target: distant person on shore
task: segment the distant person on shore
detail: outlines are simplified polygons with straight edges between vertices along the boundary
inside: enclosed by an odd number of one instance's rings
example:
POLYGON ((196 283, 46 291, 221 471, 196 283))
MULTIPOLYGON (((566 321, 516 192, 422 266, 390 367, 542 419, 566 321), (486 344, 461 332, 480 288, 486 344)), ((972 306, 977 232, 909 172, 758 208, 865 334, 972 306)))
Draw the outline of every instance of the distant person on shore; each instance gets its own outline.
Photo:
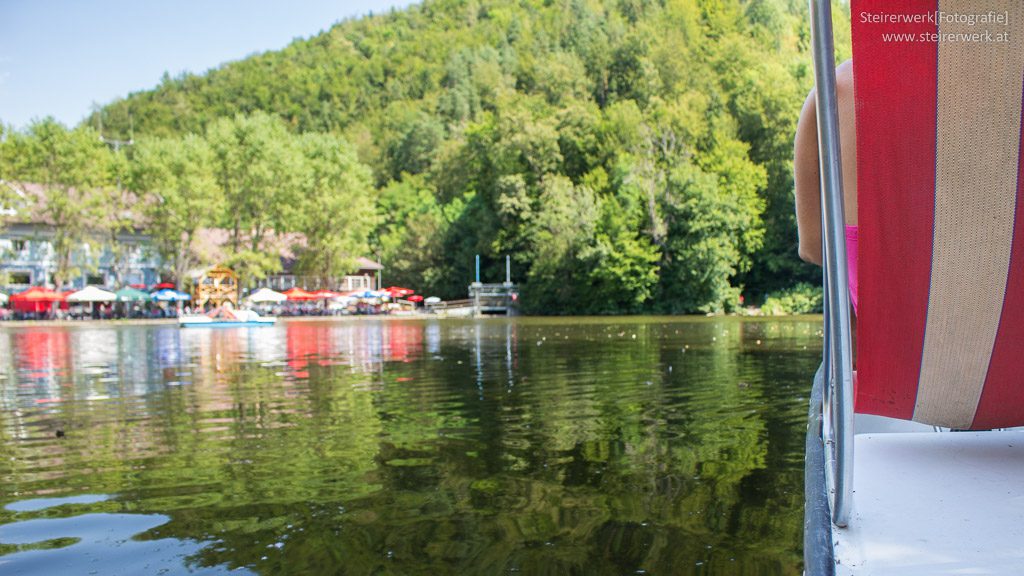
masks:
MULTIPOLYGON (((813 89, 804 103, 797 126, 794 158, 795 198, 799 243, 799 254, 801 259, 818 265, 822 265, 820 175, 818 149, 816 106, 816 94, 813 89)), ((851 301, 855 311, 857 307, 857 203, 856 136, 853 69, 852 60, 847 60, 836 69, 836 84, 842 158, 842 172, 844 191, 845 230, 851 301)))

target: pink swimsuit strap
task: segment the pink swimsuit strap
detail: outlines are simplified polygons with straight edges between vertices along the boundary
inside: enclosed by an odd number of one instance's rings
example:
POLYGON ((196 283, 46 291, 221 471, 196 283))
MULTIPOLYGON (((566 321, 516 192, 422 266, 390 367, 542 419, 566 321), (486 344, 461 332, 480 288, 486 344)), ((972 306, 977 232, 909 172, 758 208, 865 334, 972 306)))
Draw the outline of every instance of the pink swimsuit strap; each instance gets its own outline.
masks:
POLYGON ((847 225, 845 229, 849 283, 850 298, 854 309, 855 315, 857 310, 858 280, 857 262, 858 226, 847 225))

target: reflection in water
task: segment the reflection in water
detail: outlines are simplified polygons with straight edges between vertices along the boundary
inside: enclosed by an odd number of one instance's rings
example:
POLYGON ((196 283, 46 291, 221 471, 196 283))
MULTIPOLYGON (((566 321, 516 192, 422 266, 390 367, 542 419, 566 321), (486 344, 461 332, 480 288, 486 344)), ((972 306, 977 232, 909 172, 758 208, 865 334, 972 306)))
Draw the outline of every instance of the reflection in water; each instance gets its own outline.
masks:
POLYGON ((451 321, 360 320, 337 322, 285 322, 273 328, 205 330, 139 326, 0 330, 0 505, 0 572, 13 565, 50 572, 68 563, 97 561, 114 573, 244 569, 262 573, 445 573, 616 574, 640 571, 677 574, 799 574, 800 566, 803 419, 808 376, 820 358, 819 321, 745 321, 737 319, 636 318, 451 321), (110 499, 83 496, 99 492, 118 495, 110 499))
POLYGON ((106 501, 110 499, 110 495, 98 494, 84 494, 80 495, 57 498, 37 498, 10 503, 5 508, 10 511, 17 512, 32 512, 65 505, 82 504, 91 504, 106 501))
POLYGON ((170 520, 167 516, 157 515, 94 513, 66 518, 29 519, 0 526, 0 542, 15 550, 0 557, 0 569, 6 574, 49 576, 56 573, 73 574, 156 574, 187 571, 192 574, 222 574, 230 570, 217 567, 194 568, 182 562, 202 549, 202 543, 171 538, 148 539, 144 536, 170 520))
POLYGON ((161 537, 156 529, 169 521, 169 516, 159 514, 91 513, 58 517, 25 517, 30 513, 60 507, 67 511, 83 505, 110 501, 110 496, 102 494, 84 494, 62 498, 38 498, 10 503, 5 509, 21 514, 18 521, 0 525, 0 569, 4 574, 49 575, 57 572, 69 574, 154 574, 186 571, 193 574, 219 574, 229 571, 221 567, 196 568, 185 563, 186 558, 196 555, 204 545, 195 541, 161 537))

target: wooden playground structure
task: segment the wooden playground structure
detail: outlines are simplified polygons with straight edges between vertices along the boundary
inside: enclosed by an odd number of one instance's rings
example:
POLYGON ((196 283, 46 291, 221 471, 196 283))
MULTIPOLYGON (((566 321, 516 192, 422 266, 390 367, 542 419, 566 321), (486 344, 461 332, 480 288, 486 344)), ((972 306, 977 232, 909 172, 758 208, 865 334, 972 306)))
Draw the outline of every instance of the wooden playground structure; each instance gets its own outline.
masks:
POLYGON ((208 303, 214 307, 220 307, 228 303, 234 308, 238 308, 238 282, 237 275, 229 268, 218 265, 208 270, 201 276, 197 280, 193 287, 193 302, 196 307, 204 309, 208 303))

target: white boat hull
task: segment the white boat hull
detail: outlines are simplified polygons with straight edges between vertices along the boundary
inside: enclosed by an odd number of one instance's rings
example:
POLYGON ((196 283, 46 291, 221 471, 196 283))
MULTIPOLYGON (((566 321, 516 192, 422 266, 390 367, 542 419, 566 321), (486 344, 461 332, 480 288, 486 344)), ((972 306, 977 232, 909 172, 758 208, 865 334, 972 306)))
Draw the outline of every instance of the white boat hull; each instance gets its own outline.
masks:
POLYGON ((1024 430, 969 432, 936 431, 931 426, 868 415, 857 415, 854 445, 855 468, 852 511, 848 526, 840 529, 830 523, 825 485, 820 430, 821 374, 819 370, 813 391, 807 449, 804 557, 806 576, 927 576, 977 574, 994 575, 1024 575, 1024 468, 1024 430))
POLYGON ((179 319, 179 326, 184 328, 189 327, 211 328, 222 327, 257 327, 272 326, 276 323, 276 318, 270 317, 263 317, 251 318, 244 320, 231 320, 213 319, 207 316, 184 316, 179 319))

